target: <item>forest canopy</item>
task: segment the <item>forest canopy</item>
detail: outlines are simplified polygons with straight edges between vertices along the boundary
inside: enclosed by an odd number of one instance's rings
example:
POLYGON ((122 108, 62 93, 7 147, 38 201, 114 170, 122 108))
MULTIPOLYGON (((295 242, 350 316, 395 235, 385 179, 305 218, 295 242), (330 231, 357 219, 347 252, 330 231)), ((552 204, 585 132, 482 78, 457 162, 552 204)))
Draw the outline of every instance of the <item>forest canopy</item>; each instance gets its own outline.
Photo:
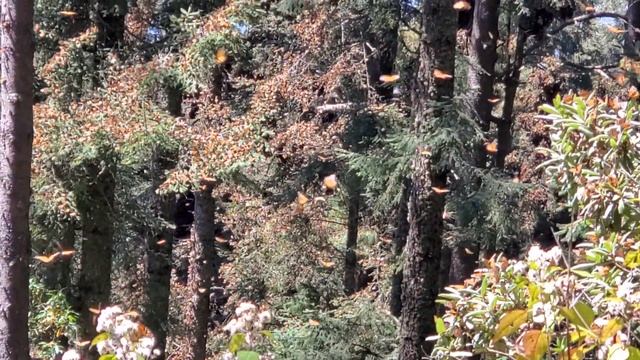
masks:
POLYGON ((0 287, 0 360, 71 359, 364 359, 640 359, 640 3, 635 0, 121 0, 1 0, 0 144, 5 159, 0 163, 0 287))

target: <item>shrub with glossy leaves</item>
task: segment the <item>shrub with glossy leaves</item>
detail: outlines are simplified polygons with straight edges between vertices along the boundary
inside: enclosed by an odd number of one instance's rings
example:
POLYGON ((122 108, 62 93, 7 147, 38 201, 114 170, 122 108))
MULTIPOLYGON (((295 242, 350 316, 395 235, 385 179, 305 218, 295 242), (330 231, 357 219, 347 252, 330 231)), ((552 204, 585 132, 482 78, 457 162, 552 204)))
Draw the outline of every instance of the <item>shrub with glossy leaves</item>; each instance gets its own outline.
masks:
POLYGON ((586 229, 585 240, 573 249, 556 247, 546 251, 536 246, 531 248, 525 260, 516 261, 494 256, 462 286, 447 288, 438 301, 447 307, 444 317, 436 319, 437 328, 436 343, 433 355, 437 358, 460 358, 478 354, 487 358, 546 359, 640 359, 640 340, 638 326, 640 319, 640 278, 636 205, 639 195, 637 164, 640 160, 638 106, 634 101, 623 103, 616 100, 567 96, 563 99, 557 98, 552 106, 543 106, 551 133, 552 147, 546 150, 551 159, 542 165, 549 176, 549 182, 559 190, 576 220, 562 230, 566 240, 574 240, 577 229, 586 229))

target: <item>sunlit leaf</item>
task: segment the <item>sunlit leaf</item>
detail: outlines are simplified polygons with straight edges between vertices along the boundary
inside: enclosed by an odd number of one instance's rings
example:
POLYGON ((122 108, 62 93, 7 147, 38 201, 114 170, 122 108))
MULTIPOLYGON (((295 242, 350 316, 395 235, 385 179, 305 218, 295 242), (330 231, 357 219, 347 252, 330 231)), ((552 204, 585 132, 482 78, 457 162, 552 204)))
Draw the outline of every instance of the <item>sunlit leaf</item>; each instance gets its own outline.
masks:
POLYGON ((607 324, 601 330, 599 338, 601 342, 604 342, 616 334, 617 332, 623 328, 624 324, 622 319, 618 318, 614 318, 609 320, 607 324))
POLYGON ((539 360, 543 358, 548 349, 549 342, 549 338, 547 334, 540 330, 528 330, 520 337, 518 342, 519 350, 520 354, 525 358, 529 360, 539 360))
POLYGON ((583 302, 577 302, 574 306, 570 308, 566 307, 560 308, 560 313, 572 324, 581 327, 585 329, 589 329, 594 320, 596 316, 594 311, 591 306, 583 302))
POLYGON ((434 320, 436 329, 436 333, 439 335, 443 334, 446 330, 446 327, 444 321, 441 317, 435 316, 434 315, 434 320))
POLYGON ((245 343, 245 335, 240 332, 233 335, 229 343, 228 349, 231 353, 236 354, 242 347, 245 343))
POLYGON ((525 310, 516 309, 508 312, 502 317, 498 325, 495 330, 492 340, 494 343, 505 337, 510 335, 517 331, 519 327, 527 321, 528 312, 525 310))
POLYGON ((101 342, 108 340, 110 338, 110 334, 107 332, 103 332, 95 336, 91 342, 91 346, 94 346, 101 342))

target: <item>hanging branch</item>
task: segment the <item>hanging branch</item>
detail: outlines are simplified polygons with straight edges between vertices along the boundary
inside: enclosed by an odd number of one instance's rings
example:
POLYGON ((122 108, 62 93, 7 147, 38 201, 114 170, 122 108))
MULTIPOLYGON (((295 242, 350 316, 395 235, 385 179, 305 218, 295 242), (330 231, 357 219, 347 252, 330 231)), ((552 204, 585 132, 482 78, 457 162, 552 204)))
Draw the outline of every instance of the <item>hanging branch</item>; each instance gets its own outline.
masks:
POLYGON ((528 49, 526 50, 524 55, 525 57, 530 55, 536 50, 543 45, 545 39, 549 38, 553 35, 557 34, 561 31, 569 26, 599 18, 611 18, 618 19, 622 21, 634 31, 640 33, 640 29, 635 27, 631 24, 626 16, 617 13, 611 12, 599 12, 595 13, 591 13, 578 16, 568 20, 560 24, 553 29, 546 32, 544 37, 537 42, 528 49))

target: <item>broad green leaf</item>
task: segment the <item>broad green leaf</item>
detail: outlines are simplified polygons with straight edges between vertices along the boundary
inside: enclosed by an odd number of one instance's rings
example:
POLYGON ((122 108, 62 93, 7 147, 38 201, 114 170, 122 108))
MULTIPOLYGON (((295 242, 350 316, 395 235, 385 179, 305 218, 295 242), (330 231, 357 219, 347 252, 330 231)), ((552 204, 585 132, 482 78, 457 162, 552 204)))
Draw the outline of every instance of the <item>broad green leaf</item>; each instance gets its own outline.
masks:
POLYGON ((591 306, 583 302, 578 302, 571 308, 565 307, 561 308, 560 313, 572 324, 578 326, 585 329, 589 329, 595 318, 595 313, 591 307, 591 306))
POLYGON ((101 355, 98 360, 117 360, 117 359, 116 355, 112 354, 104 354, 106 355, 101 355))
POLYGON ((630 268, 633 269, 639 266, 640 266, 640 252, 638 251, 632 250, 627 253, 624 258, 624 265, 630 268))
POLYGON ((549 344, 549 339, 547 334, 540 330, 529 330, 523 334, 520 340, 520 347, 522 350, 522 355, 525 359, 530 360, 541 360, 547 351, 549 344))
POLYGON ((541 288, 536 283, 532 282, 528 285, 529 294, 528 309, 532 309, 535 303, 537 303, 541 293, 541 288))
POLYGON ((602 329, 600 333, 600 342, 604 342, 613 336, 620 330, 623 328, 624 324, 623 325, 623 320, 619 318, 615 318, 610 320, 609 321, 602 329))
POLYGON ((444 322, 443 319, 437 316, 434 316, 435 326, 437 334, 439 335, 443 334, 446 330, 446 327, 444 322))
POLYGON ((516 309, 508 312, 502 317, 496 329, 493 337, 491 342, 496 342, 503 338, 512 334, 517 331, 519 327, 527 321, 527 317, 528 313, 527 310, 516 309))
POLYGON ((238 360, 259 360, 260 356, 259 353, 251 351, 238 351, 236 355, 238 360))
POLYGON ((484 297, 486 294, 486 293, 488 286, 488 276, 484 275, 486 276, 483 276, 483 280, 481 286, 480 292, 480 296, 484 297))
POLYGON ((95 336, 93 340, 91 342, 91 346, 94 346, 101 342, 109 339, 109 333, 105 332, 102 332, 95 336))
POLYGON ((244 344, 245 342, 245 335, 241 333, 235 333, 237 334, 233 335, 230 341, 228 348, 231 353, 236 354, 241 348, 244 344))
POLYGON ((630 346, 629 348, 628 346, 629 354, 628 360, 640 360, 640 351, 638 348, 630 346))

